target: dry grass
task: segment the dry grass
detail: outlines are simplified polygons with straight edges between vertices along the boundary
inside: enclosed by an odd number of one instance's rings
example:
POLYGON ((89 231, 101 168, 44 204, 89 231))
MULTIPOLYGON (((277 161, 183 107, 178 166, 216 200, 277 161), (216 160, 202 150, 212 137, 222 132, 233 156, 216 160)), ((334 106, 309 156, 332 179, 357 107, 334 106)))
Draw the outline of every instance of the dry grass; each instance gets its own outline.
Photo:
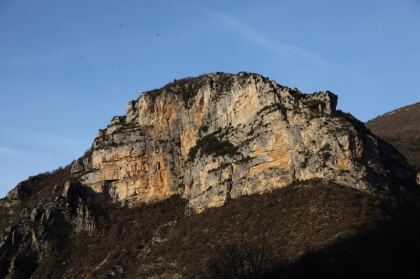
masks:
POLYGON ((416 103, 385 114, 367 122, 365 126, 371 130, 375 134, 392 144, 400 153, 404 155, 410 164, 420 171, 420 103, 416 103))

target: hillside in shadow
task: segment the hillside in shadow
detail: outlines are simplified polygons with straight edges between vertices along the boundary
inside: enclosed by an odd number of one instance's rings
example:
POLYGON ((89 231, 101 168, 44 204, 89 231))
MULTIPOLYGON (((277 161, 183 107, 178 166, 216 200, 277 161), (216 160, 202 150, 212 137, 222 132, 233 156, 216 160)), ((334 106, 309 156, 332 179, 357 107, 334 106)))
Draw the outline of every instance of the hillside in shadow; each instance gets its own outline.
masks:
POLYGON ((420 169, 420 102, 415 104, 398 109, 377 117, 365 123, 365 126, 371 130, 375 134, 392 144, 398 151, 406 157, 409 163, 419 171, 420 169))
MULTIPOLYGON (((408 192, 387 196, 377 197, 352 189, 329 183, 314 180, 299 182, 263 195, 256 194, 232 200, 222 207, 209 209, 198 215, 185 215, 186 202, 177 195, 158 203, 133 208, 104 201, 93 201, 80 195, 80 205, 85 206, 96 221, 95 231, 81 231, 54 235, 40 252, 30 278, 335 278, 418 278, 420 247, 418 236, 420 232, 418 197, 408 192)), ((29 203, 34 198, 55 199, 46 182, 54 173, 32 177, 33 192, 27 195, 26 199, 29 203)), ((0 261, 3 268, 9 265, 11 256, 0 261)), ((12 220, 17 223, 24 218, 14 213, 12 220)), ((55 171, 65 173, 66 169, 55 171)), ((16 265, 25 263, 12 262, 16 265)))

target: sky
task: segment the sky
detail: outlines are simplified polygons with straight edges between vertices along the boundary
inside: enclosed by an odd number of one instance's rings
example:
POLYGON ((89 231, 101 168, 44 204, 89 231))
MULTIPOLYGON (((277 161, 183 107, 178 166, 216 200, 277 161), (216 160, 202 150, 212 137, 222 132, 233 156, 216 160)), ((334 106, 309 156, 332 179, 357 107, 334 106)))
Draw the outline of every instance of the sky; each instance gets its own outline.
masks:
POLYGON ((280 85, 297 88, 304 93, 330 90, 339 96, 338 108, 353 115, 364 122, 400 107, 420 102, 420 0, 357 0, 349 1, 327 0, 278 0, 274 1, 220 0, 24 0, 0 0, 0 198, 4 196, 21 181, 29 177, 67 165, 81 156, 92 144, 98 130, 107 126, 114 115, 124 115, 128 102, 137 99, 142 92, 161 87, 173 80, 217 71, 236 74, 241 71, 257 73, 274 80, 280 85))

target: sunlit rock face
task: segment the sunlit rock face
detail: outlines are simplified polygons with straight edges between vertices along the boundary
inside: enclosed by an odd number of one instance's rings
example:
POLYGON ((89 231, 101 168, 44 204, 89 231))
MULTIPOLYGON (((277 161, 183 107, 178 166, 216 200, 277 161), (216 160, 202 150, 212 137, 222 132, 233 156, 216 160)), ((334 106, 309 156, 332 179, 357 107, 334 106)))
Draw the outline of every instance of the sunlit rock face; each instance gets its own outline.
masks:
POLYGON ((389 190, 387 186, 402 181, 415 181, 415 175, 406 161, 394 148, 375 136, 359 121, 348 114, 336 110, 338 96, 328 91, 304 95, 297 89, 288 88, 260 75, 241 72, 237 75, 218 73, 175 81, 160 89, 142 93, 137 100, 129 102, 125 116, 114 117, 106 129, 100 130, 92 146, 92 151, 73 163, 73 175, 97 194, 97 198, 105 197, 133 205, 161 200, 178 193, 188 200, 187 212, 201 212, 204 208, 221 206, 229 199, 255 193, 263 193, 289 184, 295 181, 318 178, 370 192, 389 190))

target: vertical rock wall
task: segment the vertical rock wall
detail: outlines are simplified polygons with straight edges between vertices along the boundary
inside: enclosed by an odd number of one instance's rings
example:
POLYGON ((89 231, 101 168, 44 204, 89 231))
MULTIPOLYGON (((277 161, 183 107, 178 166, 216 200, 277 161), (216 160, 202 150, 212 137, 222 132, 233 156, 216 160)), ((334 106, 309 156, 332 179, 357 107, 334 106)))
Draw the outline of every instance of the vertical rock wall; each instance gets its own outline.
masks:
POLYGON ((261 193, 290 184, 294 181, 317 178, 334 181, 340 184, 366 191, 386 190, 388 185, 398 180, 411 181, 416 178, 405 159, 393 148, 370 133, 359 121, 348 114, 336 110, 337 96, 328 91, 311 94, 302 94, 299 90, 280 86, 275 82, 256 74, 241 73, 237 75, 214 73, 206 76, 181 80, 167 85, 161 89, 143 93, 136 101, 129 101, 126 116, 113 118, 106 130, 100 130, 92 146, 93 152, 73 164, 73 173, 85 185, 92 188, 99 198, 105 196, 117 201, 126 201, 132 205, 165 199, 174 194, 179 193, 189 200, 188 211, 199 212, 205 208, 223 205, 228 199, 254 193, 261 193))

